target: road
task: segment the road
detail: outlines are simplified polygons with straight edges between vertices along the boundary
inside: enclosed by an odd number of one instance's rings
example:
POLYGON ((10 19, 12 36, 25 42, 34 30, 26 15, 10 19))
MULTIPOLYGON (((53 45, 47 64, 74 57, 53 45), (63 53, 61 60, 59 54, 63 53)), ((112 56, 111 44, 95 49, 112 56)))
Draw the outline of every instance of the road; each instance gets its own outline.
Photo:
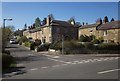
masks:
POLYGON ((11 55, 15 57, 17 62, 17 67, 23 67, 18 69, 20 70, 14 71, 11 73, 5 73, 3 77, 5 79, 118 79, 118 72, 120 69, 118 66, 118 63, 119 57, 115 56, 97 55, 91 54, 93 55, 88 54, 88 55, 83 54, 77 55, 52 55, 47 52, 39 52, 39 53, 32 51, 28 50, 28 49, 18 45, 14 44, 12 45, 10 44, 7 49, 11 51, 11 55), (13 74, 15 75, 10 75, 13 74))

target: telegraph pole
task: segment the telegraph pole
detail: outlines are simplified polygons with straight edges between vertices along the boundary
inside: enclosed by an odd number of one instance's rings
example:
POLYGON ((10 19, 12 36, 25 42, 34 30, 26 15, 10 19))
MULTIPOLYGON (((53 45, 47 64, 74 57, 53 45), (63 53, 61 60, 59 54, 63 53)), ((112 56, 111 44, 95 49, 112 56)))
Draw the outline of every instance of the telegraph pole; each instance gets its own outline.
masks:
POLYGON ((64 54, 64 36, 62 34, 62 54, 64 54))

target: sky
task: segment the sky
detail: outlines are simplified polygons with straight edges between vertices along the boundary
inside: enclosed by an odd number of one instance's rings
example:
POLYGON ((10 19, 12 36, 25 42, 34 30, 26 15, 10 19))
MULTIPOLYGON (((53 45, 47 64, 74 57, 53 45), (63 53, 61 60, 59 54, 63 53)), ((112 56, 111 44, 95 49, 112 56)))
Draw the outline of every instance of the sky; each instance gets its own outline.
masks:
POLYGON ((53 14, 56 20, 63 20, 67 21, 69 18, 74 16, 76 22, 80 22, 80 23, 84 22, 88 22, 88 24, 93 24, 98 18, 102 18, 102 19, 106 16, 108 16, 108 19, 115 18, 113 19, 118 20, 118 3, 116 2, 2 2, 2 18, 11 18, 14 20, 10 21, 6 21, 6 25, 14 25, 15 27, 15 29, 20 29, 24 28, 24 26, 25 22, 28 26, 32 25, 37 17, 39 17, 41 21, 42 20, 43 20, 45 16, 46 18, 48 14, 53 14))

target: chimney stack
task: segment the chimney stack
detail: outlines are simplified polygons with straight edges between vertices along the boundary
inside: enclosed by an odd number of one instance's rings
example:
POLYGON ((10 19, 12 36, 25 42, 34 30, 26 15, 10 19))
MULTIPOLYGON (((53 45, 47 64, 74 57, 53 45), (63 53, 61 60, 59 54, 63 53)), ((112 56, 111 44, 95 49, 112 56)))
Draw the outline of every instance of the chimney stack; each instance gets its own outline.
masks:
POLYGON ((47 24, 48 27, 50 24, 50 16, 48 14, 47 21, 46 25, 47 24))

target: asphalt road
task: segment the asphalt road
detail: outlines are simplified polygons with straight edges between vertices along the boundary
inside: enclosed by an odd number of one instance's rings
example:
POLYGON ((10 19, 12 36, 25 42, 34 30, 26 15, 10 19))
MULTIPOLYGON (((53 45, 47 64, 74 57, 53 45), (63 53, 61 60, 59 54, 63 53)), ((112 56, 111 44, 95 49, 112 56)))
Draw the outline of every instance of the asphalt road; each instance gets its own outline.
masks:
POLYGON ((10 44, 7 49, 11 51, 11 55, 15 57, 18 64, 18 67, 24 67, 22 68, 18 68, 21 70, 17 70, 20 72, 14 71, 16 72, 6 73, 5 73, 3 78, 12 79, 117 79, 119 78, 118 73, 118 72, 120 69, 118 66, 118 63, 119 57, 113 56, 105 56, 83 55, 51 55, 47 52, 42 52, 38 53, 33 51, 29 51, 28 49, 18 45, 12 45, 10 44))

